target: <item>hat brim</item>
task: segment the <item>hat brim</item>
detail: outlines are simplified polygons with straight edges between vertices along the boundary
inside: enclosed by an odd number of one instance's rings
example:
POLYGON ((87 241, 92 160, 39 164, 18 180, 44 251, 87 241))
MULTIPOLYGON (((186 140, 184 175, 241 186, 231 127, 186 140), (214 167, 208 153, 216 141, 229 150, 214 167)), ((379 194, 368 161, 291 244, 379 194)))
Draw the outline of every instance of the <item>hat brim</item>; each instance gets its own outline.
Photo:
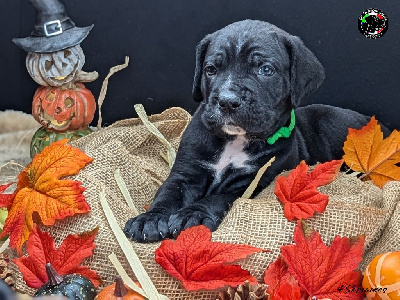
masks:
POLYGON ((65 31, 61 34, 49 37, 37 37, 33 36, 24 38, 14 38, 12 41, 19 47, 28 52, 46 53, 59 51, 76 45, 81 43, 87 36, 92 29, 94 25, 86 27, 74 27, 65 31))

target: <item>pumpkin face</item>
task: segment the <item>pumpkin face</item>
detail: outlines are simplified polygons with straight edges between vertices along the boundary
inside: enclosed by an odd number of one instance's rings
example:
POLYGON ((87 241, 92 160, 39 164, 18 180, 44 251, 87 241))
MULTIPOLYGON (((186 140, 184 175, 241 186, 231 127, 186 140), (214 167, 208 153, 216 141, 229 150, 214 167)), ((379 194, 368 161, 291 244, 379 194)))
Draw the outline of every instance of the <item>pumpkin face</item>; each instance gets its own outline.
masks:
POLYGON ((79 44, 75 46, 55 52, 49 53, 41 53, 29 52, 26 59, 26 67, 31 77, 39 84, 43 86, 54 86, 56 87, 64 85, 74 80, 76 73, 81 70, 85 62, 85 57, 82 49, 79 44))
POLYGON ((400 251, 396 252, 390 252, 378 255, 370 262, 365 271, 362 285, 364 289, 369 289, 366 293, 367 299, 371 299, 378 300, 383 299, 400 300, 400 251))
POLYGON ((86 89, 82 83, 76 83, 75 87, 71 89, 62 89, 51 87, 42 86, 37 89, 33 98, 32 107, 32 114, 35 120, 47 128, 55 131, 62 132, 68 130, 73 130, 85 127, 93 120, 96 107, 96 105, 94 97, 90 90, 86 89))

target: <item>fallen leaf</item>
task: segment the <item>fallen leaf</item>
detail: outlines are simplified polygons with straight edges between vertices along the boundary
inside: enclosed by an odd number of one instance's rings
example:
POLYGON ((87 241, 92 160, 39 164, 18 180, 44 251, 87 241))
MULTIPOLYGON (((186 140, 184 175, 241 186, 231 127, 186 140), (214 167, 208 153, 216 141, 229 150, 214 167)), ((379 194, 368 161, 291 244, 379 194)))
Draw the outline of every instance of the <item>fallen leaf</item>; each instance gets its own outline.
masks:
POLYGON ((59 248, 55 247, 54 239, 47 232, 43 232, 36 226, 35 226, 27 242, 27 250, 28 256, 23 256, 12 261, 18 266, 23 278, 28 286, 37 289, 48 281, 45 267, 46 263, 51 263, 59 275, 76 274, 80 274, 90 279, 96 288, 100 284, 101 280, 95 271, 91 270, 85 266, 79 266, 84 259, 92 255, 93 249, 97 246, 93 242, 99 228, 96 228, 90 232, 80 234, 68 235, 59 248))
POLYGON ((212 235, 210 230, 202 224, 185 230, 181 232, 175 241, 171 240, 164 240, 155 253, 155 259, 169 274, 182 281, 184 288, 188 291, 193 291, 203 289, 212 290, 226 286, 236 286, 242 284, 247 280, 251 283, 257 283, 257 280, 248 271, 243 269, 238 265, 228 265, 228 264, 258 252, 265 252, 265 250, 251 246, 225 243, 213 242, 211 240, 212 235))
POLYGON ((362 178, 371 179, 376 186, 381 187, 387 182, 390 181, 400 180, 400 166, 395 165, 400 163, 400 131, 394 130, 390 136, 384 139, 381 127, 373 116, 367 125, 358 130, 354 129, 350 129, 346 140, 343 149, 345 153, 343 157, 345 162, 352 170, 364 173, 362 178))
POLYGON ((13 184, 13 182, 5 185, 0 185, 0 207, 8 207, 10 204, 12 200, 13 196, 13 194, 2 194, 7 188, 13 184))
POLYGON ((276 261, 270 264, 265 272, 264 277, 264 281, 268 286, 267 292, 273 300, 273 298, 277 295, 275 295, 281 284, 281 282, 285 281, 290 275, 288 271, 288 267, 282 256, 279 256, 276 261))
POLYGON ((269 300, 292 299, 294 300, 307 299, 307 297, 302 297, 302 292, 298 283, 294 278, 288 271, 288 267, 282 256, 279 256, 275 262, 271 263, 265 272, 264 277, 264 281, 268 286, 267 292, 270 296, 269 300))
POLYGON ((319 233, 311 229, 307 228, 303 229, 306 224, 299 221, 294 232, 294 239, 295 245, 286 245, 281 247, 281 252, 284 259, 288 266, 288 271, 297 281, 302 290, 306 291, 311 298, 315 296, 318 299, 325 298, 334 299, 363 299, 364 293, 347 293, 337 290, 343 285, 347 286, 353 284, 360 287, 361 281, 361 272, 355 271, 362 260, 364 241, 364 236, 360 236, 354 239, 350 239, 346 237, 335 237, 330 247, 326 246, 323 242, 319 233))
POLYGON ((343 162, 342 160, 334 160, 332 161, 317 165, 309 175, 308 172, 309 166, 303 161, 290 173, 288 177, 280 176, 277 179, 275 190, 275 194, 284 205, 284 215, 290 222, 294 219, 305 219, 313 216, 315 212, 321 213, 325 210, 328 203, 328 196, 321 193, 317 190, 317 187, 327 184, 333 181, 338 173, 343 162))
POLYGON ((301 290, 296 280, 291 276, 289 276, 287 280, 283 281, 278 287, 274 296, 271 296, 269 300, 304 300, 308 299, 308 297, 304 297, 302 294, 301 290))
POLYGON ((41 221, 44 225, 53 225, 55 220, 64 218, 75 214, 88 212, 90 208, 86 202, 83 193, 84 189, 80 182, 67 179, 60 180, 60 178, 77 174, 79 171, 93 160, 80 150, 67 145, 68 139, 64 139, 51 144, 33 158, 33 161, 19 174, 18 178, 17 187, 8 206, 8 216, 5 223, 3 231, 0 235, 0 238, 10 233, 10 246, 16 249, 20 256, 22 252, 22 247, 32 231, 34 223, 32 215, 36 211, 40 217, 41 221))

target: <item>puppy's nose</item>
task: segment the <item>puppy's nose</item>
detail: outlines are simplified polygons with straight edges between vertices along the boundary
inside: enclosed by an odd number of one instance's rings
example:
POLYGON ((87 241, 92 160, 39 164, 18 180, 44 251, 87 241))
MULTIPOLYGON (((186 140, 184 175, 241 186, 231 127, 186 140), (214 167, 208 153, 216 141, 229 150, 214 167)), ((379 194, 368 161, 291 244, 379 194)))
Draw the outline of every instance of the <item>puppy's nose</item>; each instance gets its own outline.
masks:
POLYGON ((236 97, 234 94, 230 93, 227 94, 221 93, 218 98, 218 103, 221 109, 224 110, 234 111, 240 107, 241 105, 241 103, 240 98, 236 97))

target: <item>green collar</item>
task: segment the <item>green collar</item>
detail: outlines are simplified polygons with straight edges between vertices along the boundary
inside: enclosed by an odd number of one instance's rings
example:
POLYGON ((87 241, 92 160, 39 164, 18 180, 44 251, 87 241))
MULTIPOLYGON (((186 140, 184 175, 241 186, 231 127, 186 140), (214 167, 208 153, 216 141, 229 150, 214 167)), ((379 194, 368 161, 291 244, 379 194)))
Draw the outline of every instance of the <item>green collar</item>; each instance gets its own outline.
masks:
POLYGON ((282 137, 287 138, 289 137, 291 133, 295 126, 296 121, 295 118, 295 112, 293 108, 291 111, 291 119, 290 123, 288 127, 283 126, 276 132, 270 137, 266 140, 269 145, 273 145, 278 139, 282 137))

